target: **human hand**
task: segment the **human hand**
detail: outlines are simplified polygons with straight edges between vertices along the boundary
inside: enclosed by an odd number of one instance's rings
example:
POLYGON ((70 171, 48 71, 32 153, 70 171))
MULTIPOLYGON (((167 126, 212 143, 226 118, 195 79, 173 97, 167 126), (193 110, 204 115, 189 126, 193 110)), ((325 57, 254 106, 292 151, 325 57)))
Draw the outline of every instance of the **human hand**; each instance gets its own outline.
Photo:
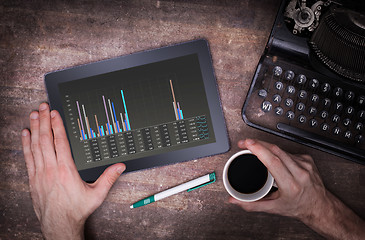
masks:
POLYGON ((293 155, 285 152, 275 145, 264 142, 249 140, 237 142, 240 148, 246 148, 259 158, 272 174, 278 187, 278 191, 272 193, 260 201, 249 203, 236 200, 232 198, 230 202, 238 204, 247 211, 261 211, 303 219, 311 215, 314 204, 325 199, 327 192, 319 175, 318 171, 313 162, 313 159, 308 155, 293 155))
POLYGON ((35 212, 41 224, 41 228, 45 238, 50 239, 83 239, 84 224, 88 216, 97 208, 101 205, 115 181, 125 169, 125 165, 121 163, 115 164, 107 168, 97 181, 92 184, 88 184, 81 179, 74 163, 63 123, 61 118, 58 112, 54 110, 51 113, 48 104, 42 103, 39 108, 39 112, 35 111, 30 114, 30 132, 26 128, 22 132, 22 141, 25 160, 29 177, 30 191, 35 212))
POLYGON ((278 146, 264 142, 248 139, 247 140, 238 142, 238 146, 244 149, 246 148, 259 158, 268 169, 273 176, 278 187, 278 191, 274 192, 260 200, 255 202, 242 202, 231 197, 229 201, 240 206, 247 211, 272 213, 297 218, 319 233, 327 237, 339 239, 359 239, 365 236, 365 222, 361 219, 326 189, 312 158, 308 155, 294 155, 281 150, 278 146))

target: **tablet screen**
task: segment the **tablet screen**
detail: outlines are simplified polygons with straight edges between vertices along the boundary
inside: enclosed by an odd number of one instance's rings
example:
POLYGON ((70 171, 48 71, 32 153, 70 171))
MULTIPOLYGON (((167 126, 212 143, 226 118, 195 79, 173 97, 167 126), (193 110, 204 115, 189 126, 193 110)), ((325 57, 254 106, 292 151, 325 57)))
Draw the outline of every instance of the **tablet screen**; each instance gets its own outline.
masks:
POLYGON ((112 164, 118 162, 125 162, 135 159, 211 143, 216 141, 206 93, 199 61, 197 53, 184 56, 101 74, 59 83, 59 88, 64 118, 76 166, 80 170, 112 164))

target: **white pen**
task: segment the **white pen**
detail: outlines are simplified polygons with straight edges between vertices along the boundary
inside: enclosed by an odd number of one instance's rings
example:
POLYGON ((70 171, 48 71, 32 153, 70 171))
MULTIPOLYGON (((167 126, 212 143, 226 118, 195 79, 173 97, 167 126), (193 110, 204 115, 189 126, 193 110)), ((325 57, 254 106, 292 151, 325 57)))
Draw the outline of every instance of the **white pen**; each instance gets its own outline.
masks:
POLYGON ((131 205, 130 208, 135 208, 143 206, 154 202, 165 198, 178 193, 186 190, 189 192, 195 189, 202 187, 211 183, 215 182, 216 180, 215 172, 208 174, 198 178, 182 184, 156 194, 148 197, 137 202, 131 205))

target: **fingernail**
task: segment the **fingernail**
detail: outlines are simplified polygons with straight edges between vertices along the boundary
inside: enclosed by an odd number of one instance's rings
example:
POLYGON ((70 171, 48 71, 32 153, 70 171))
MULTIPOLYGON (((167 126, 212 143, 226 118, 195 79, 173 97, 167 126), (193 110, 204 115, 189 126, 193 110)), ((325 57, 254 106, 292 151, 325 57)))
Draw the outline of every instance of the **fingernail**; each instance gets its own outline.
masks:
POLYGON ((38 117, 39 117, 37 112, 32 112, 30 116, 31 119, 38 119, 38 117))
POLYGON ((239 147, 244 147, 244 142, 246 141, 242 140, 239 140, 237 144, 239 147))
POLYGON ((246 139, 245 142, 246 145, 252 145, 256 142, 252 139, 246 139))
POLYGON ((39 108, 40 111, 42 111, 47 109, 47 105, 44 103, 42 103, 39 108))
POLYGON ((25 129, 23 130, 22 131, 22 136, 27 136, 28 135, 28 131, 25 129))
POLYGON ((124 172, 124 167, 118 167, 120 168, 116 168, 118 169, 116 170, 118 174, 122 174, 123 170, 124 172))
POLYGON ((56 114, 54 111, 51 111, 51 118, 53 118, 57 115, 56 114))

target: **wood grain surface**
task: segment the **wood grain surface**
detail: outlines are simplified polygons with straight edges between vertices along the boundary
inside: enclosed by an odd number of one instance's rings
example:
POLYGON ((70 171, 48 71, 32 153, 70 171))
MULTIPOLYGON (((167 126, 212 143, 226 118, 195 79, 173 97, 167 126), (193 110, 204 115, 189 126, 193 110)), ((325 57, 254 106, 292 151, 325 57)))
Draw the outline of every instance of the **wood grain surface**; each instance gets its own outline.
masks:
POLYGON ((299 221, 289 218, 261 213, 248 213, 227 202, 229 196, 222 183, 222 170, 227 159, 238 150, 237 141, 249 137, 276 143, 285 150, 295 153, 308 153, 313 156, 326 186, 363 218, 365 217, 365 166, 360 165, 269 134, 249 127, 242 121, 241 110, 257 64, 266 44, 280 0, 252 0, 232 1, 204 0, 150 1, 146 0, 100 1, 0 0, 0 218, 0 239, 42 239, 39 223, 33 210, 28 185, 28 178, 20 141, 20 131, 29 126, 28 114, 48 99, 43 80, 45 73, 61 69, 190 40, 204 38, 209 42, 224 113, 231 143, 231 149, 228 153, 186 162, 122 175, 114 185, 104 203, 88 219, 85 230, 87 239, 321 239, 321 237, 299 221), (189 193, 182 193, 138 209, 129 209, 130 204, 145 197, 215 170, 218 178, 216 183, 189 193))

